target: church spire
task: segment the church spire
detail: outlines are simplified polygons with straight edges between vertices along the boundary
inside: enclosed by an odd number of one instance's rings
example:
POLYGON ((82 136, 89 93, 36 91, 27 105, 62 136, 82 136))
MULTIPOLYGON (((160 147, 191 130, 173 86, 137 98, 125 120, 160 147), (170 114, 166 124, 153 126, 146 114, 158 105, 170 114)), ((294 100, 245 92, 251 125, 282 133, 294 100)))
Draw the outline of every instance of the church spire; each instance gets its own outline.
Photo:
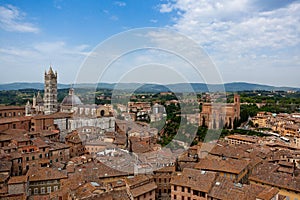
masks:
POLYGON ((54 74, 51 64, 48 72, 48 74, 54 74))

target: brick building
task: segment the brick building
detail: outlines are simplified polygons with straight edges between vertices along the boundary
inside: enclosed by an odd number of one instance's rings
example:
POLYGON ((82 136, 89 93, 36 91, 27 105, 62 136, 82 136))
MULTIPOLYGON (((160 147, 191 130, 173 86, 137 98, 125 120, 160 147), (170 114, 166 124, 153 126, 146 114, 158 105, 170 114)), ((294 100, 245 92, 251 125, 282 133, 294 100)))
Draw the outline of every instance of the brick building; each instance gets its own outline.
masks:
POLYGON ((47 195, 51 193, 52 192, 59 190, 61 186, 61 180, 66 179, 67 179, 67 175, 63 172, 56 169, 50 168, 32 168, 28 171, 29 181, 29 195, 47 195), (35 172, 39 171, 38 172, 38 173, 35 172))
POLYGON ((235 94, 234 97, 234 103, 222 104, 224 103, 203 103, 202 108, 202 110, 200 114, 200 125, 202 126, 206 126, 210 129, 222 129, 224 126, 230 129, 234 128, 234 120, 238 120, 240 117, 240 96, 235 94))
POLYGON ((127 192, 131 200, 155 200, 155 191, 157 187, 152 176, 148 175, 134 175, 136 176, 128 177, 125 180, 126 184, 127 192))
POLYGON ((25 106, 0 106, 0 119, 4 118, 8 118, 19 117, 25 116, 25 106))

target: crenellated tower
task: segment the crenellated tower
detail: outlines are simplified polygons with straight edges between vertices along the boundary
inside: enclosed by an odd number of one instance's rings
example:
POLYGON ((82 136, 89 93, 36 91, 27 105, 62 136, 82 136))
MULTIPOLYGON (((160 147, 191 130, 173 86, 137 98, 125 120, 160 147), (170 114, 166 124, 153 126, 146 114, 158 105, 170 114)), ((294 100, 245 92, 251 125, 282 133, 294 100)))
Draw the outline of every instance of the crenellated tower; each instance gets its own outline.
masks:
POLYGON ((44 114, 46 114, 46 115, 54 113, 58 111, 57 96, 57 72, 54 73, 52 68, 50 65, 50 68, 48 72, 45 71, 44 80, 44 114))

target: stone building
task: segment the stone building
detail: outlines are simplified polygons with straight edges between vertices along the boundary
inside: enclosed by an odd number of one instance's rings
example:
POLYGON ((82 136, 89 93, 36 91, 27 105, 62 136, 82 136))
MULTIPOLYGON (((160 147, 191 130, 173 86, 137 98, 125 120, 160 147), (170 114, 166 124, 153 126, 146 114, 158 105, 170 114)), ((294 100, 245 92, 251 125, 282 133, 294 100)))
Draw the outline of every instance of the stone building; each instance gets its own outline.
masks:
POLYGON ((105 105, 83 104, 80 99, 75 93, 73 88, 71 88, 68 95, 65 97, 60 105, 60 113, 67 113, 72 114, 72 118, 69 119, 67 123, 67 129, 72 130, 76 130, 86 126, 97 127, 95 128, 100 128, 105 131, 112 132, 115 130, 115 119, 112 114, 109 106, 105 105))
POLYGON ((58 111, 57 94, 57 79, 58 77, 57 72, 53 72, 53 70, 51 66, 50 65, 49 71, 45 71, 44 78, 44 97, 42 97, 39 91, 36 97, 35 94, 32 100, 32 104, 28 101, 25 107, 25 115, 28 116, 32 115, 43 114, 47 115, 52 114, 58 111))
POLYGON ((224 127, 231 129, 234 127, 234 120, 238 120, 240 117, 240 96, 236 94, 234 96, 234 103, 230 103, 226 104, 222 103, 204 103, 202 106, 202 111, 200 114, 200 125, 202 126, 206 126, 210 129, 221 129, 224 127))
POLYGON ((51 66, 48 72, 45 72, 44 79, 45 83, 44 84, 44 114, 50 114, 54 113, 58 111, 57 98, 57 72, 54 73, 51 66))

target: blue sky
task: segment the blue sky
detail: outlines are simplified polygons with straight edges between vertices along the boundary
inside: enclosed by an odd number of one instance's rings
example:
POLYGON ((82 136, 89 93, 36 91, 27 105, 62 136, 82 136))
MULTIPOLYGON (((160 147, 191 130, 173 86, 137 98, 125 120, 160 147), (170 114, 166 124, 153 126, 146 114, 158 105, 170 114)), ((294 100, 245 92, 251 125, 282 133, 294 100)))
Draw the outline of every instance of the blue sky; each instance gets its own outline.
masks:
MULTIPOLYGON (((0 0, 0 62, 1 78, 0 83, 15 82, 43 82, 43 71, 48 68, 50 62, 59 74, 59 83, 72 83, 86 57, 97 45, 115 34, 135 28, 152 27, 169 28, 185 35, 197 42, 208 54, 218 69, 224 82, 240 81, 267 84, 279 86, 293 86, 300 87, 299 75, 300 71, 300 2, 288 0, 197 0, 136 0, 120 1, 98 0, 72 0, 37 1, 33 0, 21 1, 6 1, 0 0)), ((202 82, 202 80, 190 78, 189 82, 202 82)), ((176 82, 175 78, 167 80, 170 82, 176 82)), ((153 60, 153 55, 144 60, 153 60)), ((185 71, 184 64, 180 70, 185 71)), ((118 79, 110 79, 112 83, 118 79)))

